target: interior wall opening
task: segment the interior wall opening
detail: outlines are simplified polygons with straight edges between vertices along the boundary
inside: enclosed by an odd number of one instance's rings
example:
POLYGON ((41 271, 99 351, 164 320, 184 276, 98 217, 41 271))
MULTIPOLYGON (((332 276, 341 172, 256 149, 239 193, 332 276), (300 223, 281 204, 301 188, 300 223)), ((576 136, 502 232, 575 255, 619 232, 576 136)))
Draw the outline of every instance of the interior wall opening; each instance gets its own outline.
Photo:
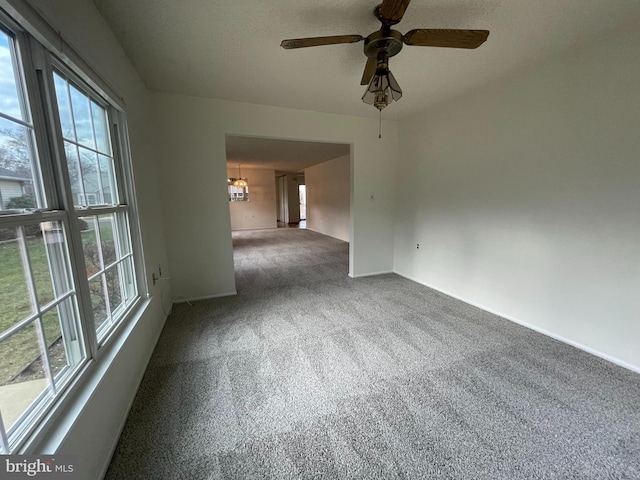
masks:
MULTIPOLYGON (((232 239, 234 243, 234 264, 237 279, 244 262, 243 255, 248 254, 248 250, 240 251, 240 244, 247 245, 246 239, 253 236, 254 240, 251 246, 251 255, 258 255, 257 244, 260 237, 264 243, 265 235, 252 235, 252 232, 271 230, 309 230, 350 244, 351 237, 351 146, 347 144, 318 142, 233 135, 226 135, 227 185, 228 189, 232 239)), ((271 238, 268 242, 282 241, 280 248, 284 254, 293 249, 296 236, 284 234, 276 239, 271 238)))

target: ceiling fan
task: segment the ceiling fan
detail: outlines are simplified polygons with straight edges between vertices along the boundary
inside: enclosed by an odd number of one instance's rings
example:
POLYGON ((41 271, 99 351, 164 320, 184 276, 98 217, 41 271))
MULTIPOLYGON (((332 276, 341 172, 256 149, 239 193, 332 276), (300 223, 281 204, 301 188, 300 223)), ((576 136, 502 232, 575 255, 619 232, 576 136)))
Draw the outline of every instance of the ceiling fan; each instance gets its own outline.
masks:
POLYGON ((475 49, 485 42, 490 33, 486 30, 438 29, 415 29, 403 34, 390 28, 400 22, 411 0, 384 0, 374 10, 374 14, 381 23, 381 28, 365 38, 360 35, 342 35, 282 40, 281 47, 288 49, 337 44, 356 43, 364 40, 364 50, 367 60, 360 85, 368 85, 362 98, 363 102, 375 106, 380 111, 392 102, 397 101, 402 97, 402 91, 389 68, 389 58, 399 53, 404 44, 411 46, 424 46, 475 49))

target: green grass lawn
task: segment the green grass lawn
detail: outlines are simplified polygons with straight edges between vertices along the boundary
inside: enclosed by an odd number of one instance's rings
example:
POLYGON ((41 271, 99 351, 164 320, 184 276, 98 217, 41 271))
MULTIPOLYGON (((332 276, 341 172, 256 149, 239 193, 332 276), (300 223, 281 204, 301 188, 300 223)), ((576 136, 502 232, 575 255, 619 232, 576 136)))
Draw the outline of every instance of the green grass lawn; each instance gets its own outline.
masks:
MULTIPOLYGON (((18 241, 0 242, 0 332, 3 332, 18 322, 32 315, 36 311, 33 307, 24 271, 23 262, 18 241)), ((11 378, 40 356, 35 324, 31 324, 0 344, 0 386, 9 382, 11 378)), ((42 307, 54 299, 54 295, 44 236, 27 237, 26 244, 30 259, 38 304, 42 307)), ((81 233, 82 237, 88 276, 100 269, 95 233, 92 228, 93 223, 89 222, 89 229, 81 233)), ((112 241, 114 234, 110 221, 99 221, 104 261, 111 262, 116 257, 112 241)), ((43 316, 43 323, 47 344, 51 345, 61 334, 57 310, 55 308, 43 316)), ((104 299, 92 294, 93 308, 99 308, 100 302, 104 303, 104 299)))
MULTIPOLYGON (((0 331, 4 331, 16 323, 32 314, 33 310, 24 272, 18 241, 0 244, 0 331)), ((31 326, 18 332, 8 339, 0 344, 0 385, 5 384, 14 375, 40 355, 35 328, 31 326)), ((53 292, 43 237, 35 237, 27 240, 27 247, 30 256, 39 304, 43 305, 53 299, 53 292)), ((59 335, 58 317, 54 311, 44 316, 45 336, 48 342, 53 342, 59 335)))

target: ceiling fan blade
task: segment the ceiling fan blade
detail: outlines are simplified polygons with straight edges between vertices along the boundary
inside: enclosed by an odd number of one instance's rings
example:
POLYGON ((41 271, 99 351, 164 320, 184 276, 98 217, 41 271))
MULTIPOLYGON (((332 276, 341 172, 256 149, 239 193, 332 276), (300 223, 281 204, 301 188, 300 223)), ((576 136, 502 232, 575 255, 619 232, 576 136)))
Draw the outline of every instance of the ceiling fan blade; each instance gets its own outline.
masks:
POLYGON ((383 0, 383 1, 380 7, 380 16, 385 20, 390 23, 394 24, 399 22, 402 18, 411 0, 383 0))
POLYGON ((356 43, 363 40, 364 37, 357 35, 342 35, 338 36, 334 36, 314 37, 298 39, 289 39, 281 41, 281 48, 290 49, 337 44, 356 43))
POLYGON ((485 42, 489 34, 489 30, 468 30, 446 29, 416 29, 408 32, 403 37, 404 43, 408 45, 458 48, 475 49, 485 42))
POLYGON ((376 71, 377 63, 376 59, 369 57, 366 64, 361 81, 361 85, 368 85, 370 82, 376 71))

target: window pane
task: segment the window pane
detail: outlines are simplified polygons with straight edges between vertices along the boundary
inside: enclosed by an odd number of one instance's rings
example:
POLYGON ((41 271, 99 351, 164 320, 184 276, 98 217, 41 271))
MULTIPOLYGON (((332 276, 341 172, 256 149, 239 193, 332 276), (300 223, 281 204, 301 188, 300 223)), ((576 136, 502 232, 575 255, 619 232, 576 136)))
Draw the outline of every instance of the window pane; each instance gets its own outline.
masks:
MULTIPOLYGON (((38 303, 41 307, 52 301, 55 297, 52 285, 52 279, 44 241, 44 236, 41 228, 44 224, 40 225, 29 225, 25 226, 26 244, 29 255, 30 264, 37 295, 38 303)), ((50 222, 53 224, 46 227, 55 229, 54 224, 61 230, 61 226, 56 222, 50 222)))
POLYGON ((62 338, 62 333, 59 316, 57 310, 55 309, 48 312, 42 318, 45 339, 49 354, 49 360, 54 376, 60 372, 67 364, 64 352, 64 348, 62 338))
POLYGON ((116 254, 116 238, 114 234, 114 217, 113 213, 108 215, 103 215, 98 217, 99 227, 100 225, 100 235, 102 250, 103 260, 105 267, 114 263, 118 258, 116 254))
POLYGON ((75 131, 73 124, 73 120, 71 112, 71 106, 69 98, 69 94, 67 88, 67 82, 61 77, 54 72, 54 80, 57 99, 57 103, 59 112, 62 131, 62 134, 65 139, 76 140, 75 131))
POLYGON ((13 38, 0 29, 0 111, 10 118, 0 117, 0 210, 7 209, 19 209, 41 207, 46 207, 43 197, 35 146, 30 117, 23 88, 22 73, 17 67, 17 60, 13 38))
POLYGON ((83 240, 83 246, 88 278, 122 258, 129 251, 122 252, 118 239, 122 236, 117 234, 117 228, 121 222, 116 222, 116 214, 108 214, 104 215, 87 217, 81 217, 79 221, 86 225, 86 229, 81 233, 83 240), (98 248, 98 242, 96 233, 99 233, 100 243, 100 248, 98 248), (96 232, 96 224, 98 227, 98 232, 96 232))
POLYGON ((73 85, 69 85, 73 117, 76 134, 78 143, 91 148, 95 150, 95 144, 88 96, 76 89, 73 85))
POLYGON ((13 40, 4 32, 0 30, 0 73, 0 111, 5 114, 18 119, 25 120, 23 116, 20 100, 18 85, 16 79, 17 75, 14 66, 13 40))
POLYGON ((116 265, 107 271, 105 275, 106 277, 109 302, 110 308, 112 315, 116 314, 117 309, 121 306, 123 299, 122 299, 120 278, 119 273, 119 269, 120 265, 116 265))
POLYGON ((88 279, 103 269, 103 265, 101 259, 101 252, 98 246, 96 233, 97 229, 96 227, 97 217, 83 217, 78 220, 87 224, 87 228, 81 232, 84 254, 87 277, 88 279))
POLYGON ((40 206, 35 190, 35 185, 39 185, 38 176, 34 167, 33 143, 31 130, 19 124, 0 117, 0 175, 2 204, 0 209, 11 209, 34 208, 40 206))
POLYGON ((65 141, 64 146, 65 154, 67 162, 67 167, 70 180, 74 206, 79 207, 86 207, 87 205, 85 198, 82 181, 79 158, 76 145, 65 141))
POLYGON ((130 257, 122 261, 122 269, 123 287, 125 298, 125 302, 129 303, 128 302, 134 298, 137 294, 137 290, 135 282, 132 258, 130 257))
POLYGON ((130 254, 132 251, 128 225, 128 219, 126 213, 122 212, 116 214, 115 218, 116 222, 117 238, 117 246, 119 254, 119 258, 121 258, 128 254, 130 254))
POLYGON ((80 158, 80 165, 84 189, 85 199, 85 206, 97 205, 103 203, 100 199, 100 191, 101 191, 98 177, 97 160, 97 154, 80 146, 79 150, 80 158))
POLYGON ((45 372, 35 327, 32 323, 0 343, 0 408, 5 424, 5 428, 10 429, 29 406, 49 385, 45 372))
POLYGON ((108 155, 111 155, 111 148, 108 129, 107 114, 106 110, 103 107, 92 101, 91 104, 91 110, 93 119, 93 123, 97 145, 97 150, 108 155))
POLYGON ((30 270, 35 287, 35 292, 39 306, 43 307, 56 298, 72 290, 72 282, 68 267, 68 259, 64 234, 62 223, 57 221, 24 225, 26 251, 28 251, 30 270))
POLYGON ((78 317, 74 298, 67 298, 55 308, 43 316, 43 323, 50 364, 53 372, 56 385, 60 383, 59 375, 64 372, 66 367, 73 367, 79 364, 85 356, 83 351, 78 324, 78 317))
POLYGON ((59 297, 68 292, 73 288, 69 265, 69 261, 67 253, 67 247, 62 224, 61 222, 43 222, 40 226, 46 250, 48 263, 50 267, 50 275, 55 297, 59 297))
POLYGON ((117 194, 113 162, 113 161, 109 156, 99 155, 99 159, 100 173, 102 185, 102 194, 101 203, 111 205, 117 205, 117 194))
POLYGON ((94 323, 97 330, 107 319, 108 315, 107 316, 106 301, 103 280, 104 274, 100 274, 97 278, 89 282, 89 287, 91 294, 91 300, 94 318, 94 323))
POLYGON ((0 332, 4 331, 16 323, 31 315, 35 310, 31 304, 27 279, 24 269, 21 248, 16 228, 0 228, 0 332))

